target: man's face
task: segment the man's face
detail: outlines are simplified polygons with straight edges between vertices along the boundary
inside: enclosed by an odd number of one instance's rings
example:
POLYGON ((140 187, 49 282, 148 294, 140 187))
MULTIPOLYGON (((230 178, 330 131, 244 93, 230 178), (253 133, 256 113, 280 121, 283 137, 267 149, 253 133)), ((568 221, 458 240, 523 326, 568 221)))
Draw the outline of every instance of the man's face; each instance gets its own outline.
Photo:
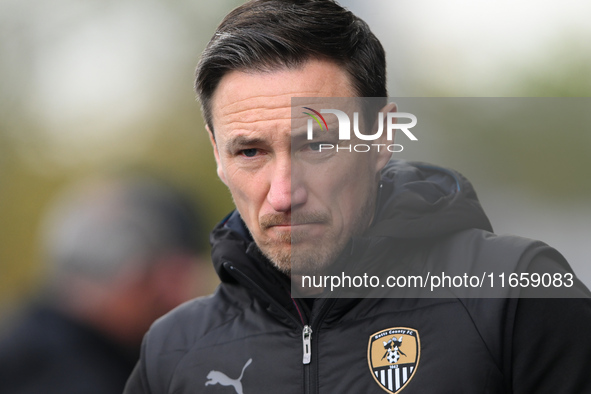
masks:
POLYGON ((349 152, 335 153, 317 152, 317 146, 302 138, 292 138, 291 97, 354 97, 348 74, 338 66, 328 61, 311 60, 297 69, 284 69, 268 72, 251 72, 233 71, 223 77, 213 96, 212 104, 213 124, 215 135, 214 152, 218 167, 218 175, 229 188, 237 208, 259 248, 284 273, 322 272, 336 258, 350 238, 366 229, 372 218, 377 185, 376 175, 389 159, 388 151, 358 154, 349 152))

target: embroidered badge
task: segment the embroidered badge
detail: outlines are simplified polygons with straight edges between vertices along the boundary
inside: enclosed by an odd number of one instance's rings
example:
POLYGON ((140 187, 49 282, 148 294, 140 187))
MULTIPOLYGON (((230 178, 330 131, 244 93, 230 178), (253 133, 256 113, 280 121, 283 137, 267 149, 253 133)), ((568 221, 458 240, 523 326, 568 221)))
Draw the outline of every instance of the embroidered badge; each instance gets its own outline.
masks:
POLYGON ((390 393, 397 393, 404 389, 413 377, 419 364, 420 354, 420 341, 418 331, 412 328, 400 327, 394 327, 379 331, 371 335, 369 339, 368 350, 368 364, 372 375, 375 381, 386 391, 390 393))

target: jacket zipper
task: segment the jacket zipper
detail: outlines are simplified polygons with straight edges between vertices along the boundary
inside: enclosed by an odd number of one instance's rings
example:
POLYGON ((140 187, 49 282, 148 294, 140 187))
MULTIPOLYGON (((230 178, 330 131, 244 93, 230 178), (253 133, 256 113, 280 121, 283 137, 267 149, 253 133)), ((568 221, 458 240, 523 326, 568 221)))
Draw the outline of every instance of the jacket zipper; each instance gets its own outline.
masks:
MULTIPOLYGON (((315 338, 317 344, 318 339, 318 328, 321 324, 324 318, 336 300, 336 299, 331 298, 326 299, 318 299, 317 301, 320 305, 313 309, 309 320, 311 325, 304 327, 302 337, 306 339, 305 334, 308 333, 307 341, 309 341, 307 350, 309 354, 307 358, 304 352, 304 357, 305 379, 304 386, 306 394, 315 394, 319 391, 317 390, 318 366, 318 362, 311 362, 318 358, 318 347, 316 346, 312 347, 312 334, 313 330, 317 330, 315 338), (306 358, 309 362, 306 363, 306 358)), ((304 345, 307 343, 304 339, 304 345)))
POLYGON ((302 335, 303 352, 304 380, 304 394, 312 394, 316 393, 315 386, 313 381, 317 376, 317 363, 311 364, 313 358, 312 347, 312 322, 316 322, 316 327, 319 326, 330 307, 334 303, 335 299, 325 299, 321 301, 323 303, 318 308, 318 314, 311 313, 309 325, 300 321, 288 311, 248 276, 230 264, 230 269, 241 276, 268 298, 268 300, 281 310, 299 326, 303 324, 302 335), (309 368, 313 365, 313 371, 309 368), (315 319, 313 318, 319 316, 315 319))
POLYGON ((305 365, 310 364, 311 360, 311 340, 312 330, 310 326, 306 324, 303 328, 302 336, 303 344, 303 364, 305 365))

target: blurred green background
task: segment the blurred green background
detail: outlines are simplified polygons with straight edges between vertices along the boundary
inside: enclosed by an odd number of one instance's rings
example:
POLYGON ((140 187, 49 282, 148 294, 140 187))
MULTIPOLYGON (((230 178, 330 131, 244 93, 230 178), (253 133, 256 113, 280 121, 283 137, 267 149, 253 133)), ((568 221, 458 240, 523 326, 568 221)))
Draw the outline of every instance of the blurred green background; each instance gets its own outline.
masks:
MULTIPOLYGON (((193 72, 200 53, 224 14, 242 2, 235 0, 202 1, 62 0, 0 0, 0 317, 32 293, 43 280, 43 263, 37 245, 37 227, 48 202, 67 183, 90 175, 129 170, 151 171, 190 191, 210 228, 233 207, 230 196, 215 174, 213 157, 192 88, 193 72)), ((588 22, 591 4, 584 1, 503 1, 488 2, 420 0, 349 0, 340 2, 367 21, 386 48, 388 54, 390 95, 400 97, 587 97, 591 91, 591 26, 588 22)), ((591 284, 591 270, 586 262, 591 251, 588 240, 591 234, 590 123, 564 126, 561 122, 542 134, 528 128, 468 128, 441 127, 440 139, 427 140, 417 158, 455 167, 472 179, 497 231, 543 239, 563 252, 587 284, 591 284)), ((589 110, 589 100, 576 99, 581 113, 589 110)), ((401 157, 414 158, 411 147, 401 157)))

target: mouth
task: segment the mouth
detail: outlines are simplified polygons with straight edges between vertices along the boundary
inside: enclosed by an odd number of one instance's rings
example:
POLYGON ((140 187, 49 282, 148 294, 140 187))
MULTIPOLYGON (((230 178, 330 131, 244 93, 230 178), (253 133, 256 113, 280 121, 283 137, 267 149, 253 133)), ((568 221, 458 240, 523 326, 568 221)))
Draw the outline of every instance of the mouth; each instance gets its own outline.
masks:
POLYGON ((301 228, 301 227, 317 225, 321 225, 323 223, 317 222, 306 222, 304 223, 294 223, 280 224, 269 226, 268 229, 272 229, 273 228, 279 230, 283 230, 287 231, 293 229, 301 228))
POLYGON ((271 216, 261 219, 261 227, 265 230, 273 228, 280 230, 289 230, 289 229, 307 226, 313 226, 324 225, 329 222, 328 215, 322 214, 310 214, 306 215, 301 215, 271 216))
POLYGON ((306 221, 298 222, 293 221, 289 222, 281 223, 271 225, 268 227, 295 227, 311 225, 318 225, 325 224, 325 222, 321 221, 306 221))

